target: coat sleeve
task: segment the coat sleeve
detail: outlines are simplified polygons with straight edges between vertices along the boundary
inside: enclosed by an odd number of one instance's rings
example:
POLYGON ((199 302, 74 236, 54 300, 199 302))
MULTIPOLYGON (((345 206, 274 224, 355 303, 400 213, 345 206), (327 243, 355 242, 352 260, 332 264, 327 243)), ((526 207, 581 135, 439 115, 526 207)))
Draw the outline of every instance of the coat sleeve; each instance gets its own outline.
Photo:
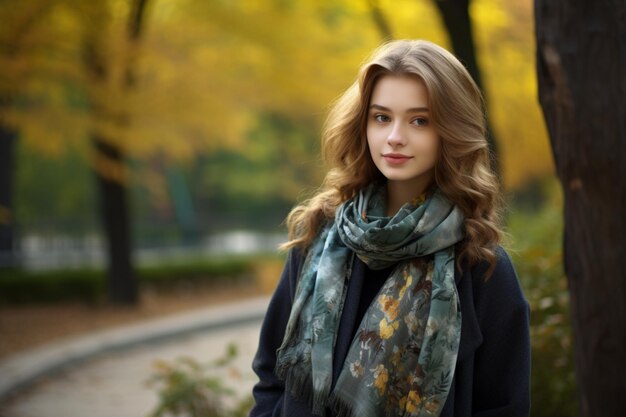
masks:
POLYGON ((483 282, 483 274, 479 274, 474 284, 475 307, 483 338, 483 344, 476 350, 474 368, 473 417, 480 417, 528 417, 530 413, 530 372, 531 362, 530 339, 530 308, 520 286, 518 278, 508 254, 499 247, 497 264, 493 274, 487 282, 483 282))
POLYGON ((273 374, 276 361, 276 351, 281 345, 291 309, 301 258, 297 250, 290 250, 278 284, 269 304, 261 329, 258 349, 252 364, 252 368, 259 378, 259 382, 253 387, 253 397, 255 403, 248 417, 260 417, 279 416, 284 396, 284 384, 273 374))

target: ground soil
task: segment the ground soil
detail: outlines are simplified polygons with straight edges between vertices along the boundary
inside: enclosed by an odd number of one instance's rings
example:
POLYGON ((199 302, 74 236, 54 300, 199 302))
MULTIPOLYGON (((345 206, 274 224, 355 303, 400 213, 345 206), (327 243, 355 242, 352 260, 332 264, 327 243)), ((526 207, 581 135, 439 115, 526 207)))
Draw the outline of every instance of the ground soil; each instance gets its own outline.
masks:
POLYGON ((251 285, 249 282, 235 285, 223 286, 212 285, 171 288, 167 291, 144 289, 141 294, 139 304, 134 307, 118 307, 105 304, 97 305, 88 305, 74 302, 48 305, 0 306, 0 360, 12 355, 67 337, 80 335, 82 333, 135 322, 199 308, 207 307, 220 303, 224 303, 248 297, 258 296, 267 291, 257 285, 251 285))

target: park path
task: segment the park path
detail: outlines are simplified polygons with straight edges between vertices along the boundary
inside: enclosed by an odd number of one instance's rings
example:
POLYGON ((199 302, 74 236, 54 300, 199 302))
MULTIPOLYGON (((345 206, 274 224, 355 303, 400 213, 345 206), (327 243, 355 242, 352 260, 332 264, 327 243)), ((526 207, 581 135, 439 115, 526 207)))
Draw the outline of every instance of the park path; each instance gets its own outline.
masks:
MULTIPOLYGON (((148 323, 144 326, 160 333, 158 338, 147 337, 143 344, 134 340, 125 348, 119 344, 114 349, 66 365, 60 370, 38 379, 26 387, 7 397, 0 406, 0 417, 111 417, 146 417, 158 402, 156 387, 148 387, 146 382, 156 371, 155 363, 160 360, 170 362, 182 357, 190 357, 204 365, 223 357, 231 344, 237 348, 237 355, 229 365, 214 371, 236 394, 235 400, 244 398, 249 395, 257 378, 251 370, 251 362, 257 347, 261 318, 247 320, 225 326, 213 325, 203 330, 196 321, 196 329, 180 333, 180 327, 186 316, 182 315, 175 320, 166 320, 159 323, 148 323), (172 327, 172 337, 164 337, 164 326, 172 327)), ((226 320, 233 305, 215 309, 203 317, 214 322, 216 317, 222 317, 226 320)), ((198 314, 187 316, 189 321, 198 319, 198 314)), ((236 304, 238 310, 245 308, 245 304, 236 304)), ((133 326, 134 333, 140 332, 137 326, 133 326)), ((253 306, 259 312, 258 301, 253 306)), ((130 329, 120 329, 121 333, 130 329)))

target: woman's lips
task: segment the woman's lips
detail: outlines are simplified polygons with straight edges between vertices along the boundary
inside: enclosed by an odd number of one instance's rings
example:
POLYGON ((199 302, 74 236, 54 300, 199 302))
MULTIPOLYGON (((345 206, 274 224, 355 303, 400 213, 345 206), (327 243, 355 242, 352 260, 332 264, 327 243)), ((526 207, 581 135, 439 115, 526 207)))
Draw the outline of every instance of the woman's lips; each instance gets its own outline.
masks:
POLYGON ((387 153, 389 154, 384 154, 382 155, 385 161, 390 164, 395 165, 399 165, 404 163, 413 157, 407 155, 392 153, 387 153))

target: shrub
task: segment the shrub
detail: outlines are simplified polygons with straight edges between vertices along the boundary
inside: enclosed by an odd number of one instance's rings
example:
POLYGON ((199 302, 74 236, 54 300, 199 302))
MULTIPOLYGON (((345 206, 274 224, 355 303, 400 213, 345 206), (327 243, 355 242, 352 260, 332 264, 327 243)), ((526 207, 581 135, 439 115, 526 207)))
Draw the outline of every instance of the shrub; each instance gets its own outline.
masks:
POLYGON ((68 301, 69 300, 76 301, 95 302, 103 298, 105 291, 105 277, 102 271, 86 269, 80 270, 64 270, 40 272, 23 271, 17 270, 0 270, 0 305, 7 304, 40 303, 68 301))
POLYGON ((544 184, 547 197, 541 208, 535 210, 513 203, 508 221, 508 228, 512 241, 511 254, 531 309, 532 377, 531 393, 532 413, 533 417, 545 417, 549 416, 568 417, 577 417, 576 389, 569 310, 569 294, 567 290, 567 281, 563 271, 561 250, 563 221, 562 220, 562 204, 560 192, 555 183, 544 184))
MULTIPOLYGON (((80 269, 41 271, 30 271, 15 268, 11 269, 0 269, 0 305, 32 303, 50 303, 68 301, 81 301, 89 303, 94 303, 106 299, 107 283, 104 271, 84 268, 80 269)), ((251 279, 256 258, 248 257, 228 258, 196 261, 180 264, 143 267, 138 267, 136 271, 140 286, 168 287, 183 282, 231 283, 251 279)))
POLYGON ((230 364, 237 354, 237 347, 231 344, 227 347, 227 351, 224 357, 208 364, 204 365, 189 357, 180 358, 172 362, 159 361, 155 362, 156 372, 146 383, 151 387, 157 387, 159 402, 149 417, 183 416, 196 417, 245 417, 251 406, 251 395, 240 401, 233 407, 227 408, 225 404, 225 398, 234 398, 233 391, 225 387, 221 379, 215 375, 215 371, 230 364))

